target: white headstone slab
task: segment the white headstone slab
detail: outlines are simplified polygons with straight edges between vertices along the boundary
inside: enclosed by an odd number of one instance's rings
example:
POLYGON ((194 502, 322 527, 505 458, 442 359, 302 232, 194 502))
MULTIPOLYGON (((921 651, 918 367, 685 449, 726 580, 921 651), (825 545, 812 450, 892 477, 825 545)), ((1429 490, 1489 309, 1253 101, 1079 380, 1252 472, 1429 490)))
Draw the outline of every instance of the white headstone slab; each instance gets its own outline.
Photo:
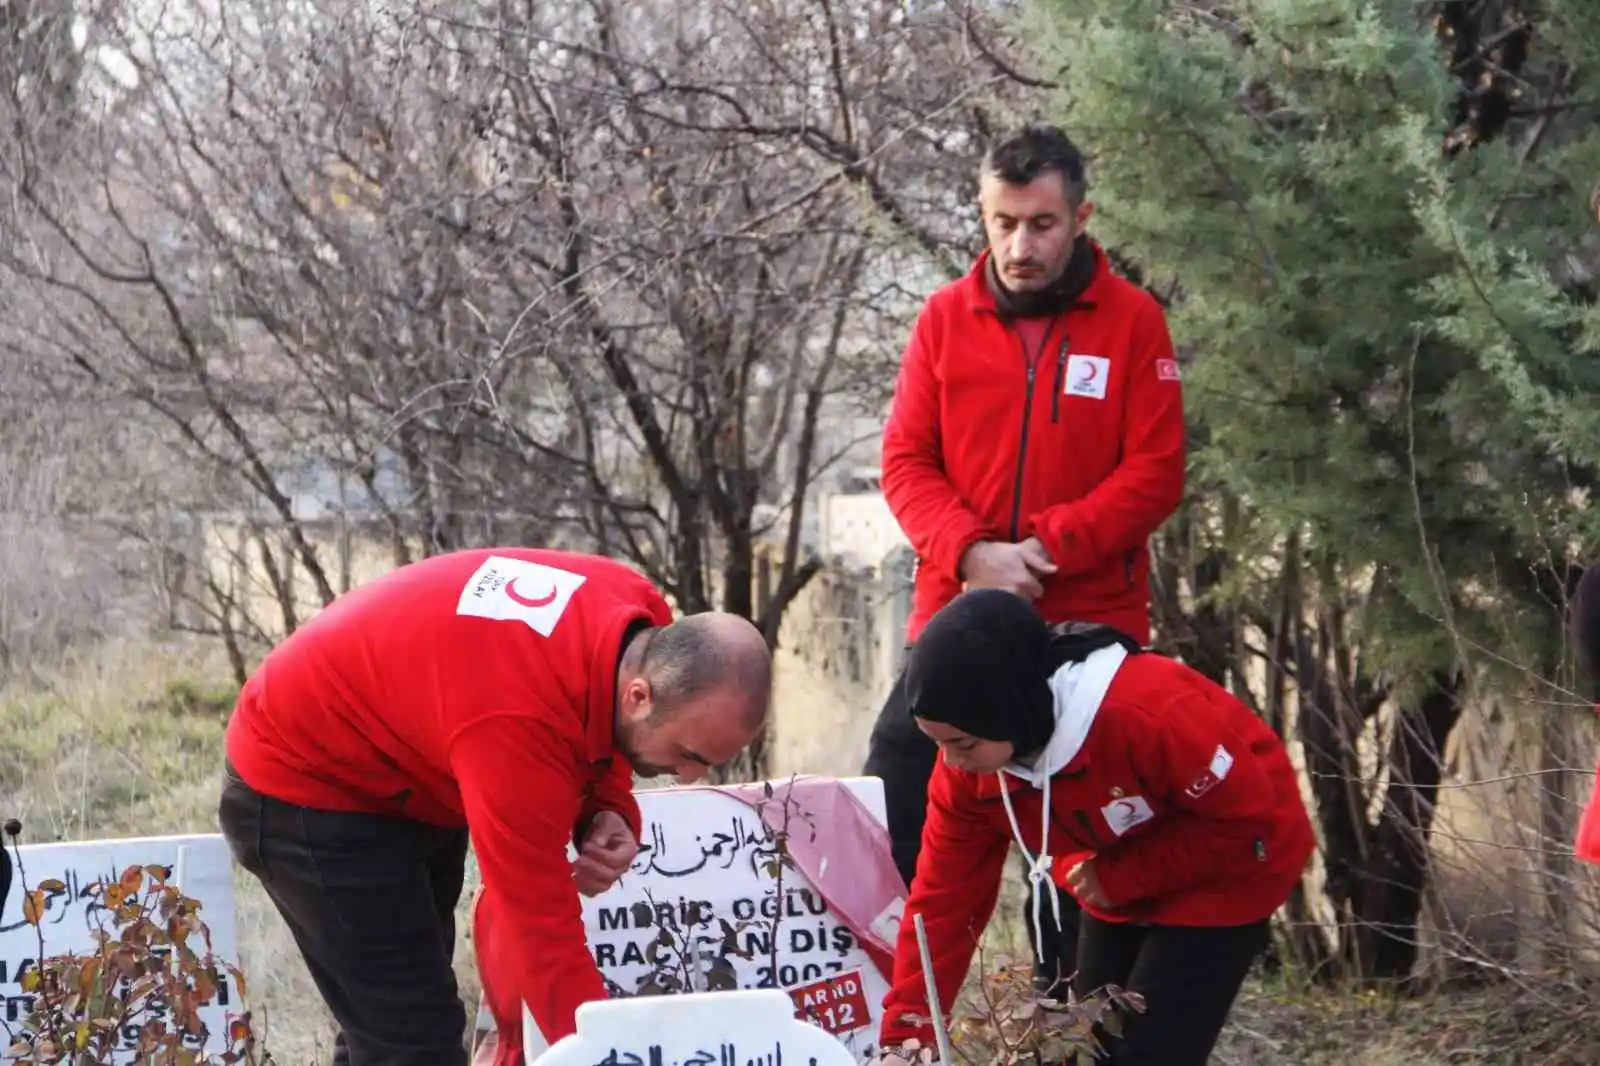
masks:
MULTIPOLYGON (((604 894, 581 901, 590 951, 614 996, 650 998, 670 992, 670 1003, 680 1003, 689 990, 775 989, 785 991, 791 1013, 800 1008, 857 1059, 874 1050, 887 984, 851 929, 829 909, 821 892, 794 868, 781 869, 781 905, 771 840, 758 810, 738 799, 708 789, 652 789, 637 793, 644 828, 640 851, 629 873, 604 894), (688 936, 716 957, 699 967, 682 952, 688 936), (647 978, 665 968, 677 974, 678 987, 647 987, 647 978), (730 929, 740 955, 724 951, 730 929)), ((876 778, 840 779, 886 834, 887 824, 882 781, 876 778)), ((550 1046, 532 1022, 525 1025, 524 1054, 529 1062, 550 1046)), ((812 831, 798 813, 791 818, 791 837, 812 831)), ((893 944, 894 930, 881 924, 874 927, 893 944)), ((479 1029, 492 1029, 493 1022, 484 1011, 479 1029)), ((824 869, 823 878, 848 875, 842 864, 836 874, 824 869)))
POLYGON ((560 1040, 541 1057, 539 1066, 856 1066, 856 1059, 845 1046, 822 1030, 794 1019, 791 997, 778 990, 742 990, 589 1002, 576 1011, 577 1032, 560 1040))
MULTIPOLYGON (((210 834, 23 845, 20 849, 21 869, 14 870, 11 891, 0 904, 0 1018, 15 1029, 31 1008, 32 996, 21 991, 20 977, 38 961, 41 933, 46 957, 70 953, 89 954, 97 949, 91 930, 101 927, 104 915, 94 913, 100 906, 86 891, 91 884, 114 882, 128 866, 162 866, 171 870, 169 881, 203 905, 199 915, 209 928, 213 954, 220 960, 238 965, 231 853, 222 835, 210 834), (26 893, 48 879, 61 882, 66 888, 46 895, 46 906, 38 928, 25 922, 21 906, 26 893)), ((200 1012, 211 1035, 204 1051, 226 1051, 228 1026, 244 1009, 232 982, 224 972, 215 1002, 200 1012)), ((112 1060, 117 1064, 132 1063, 135 1032, 124 1034, 125 1049, 112 1060)), ((0 1026, 0 1061, 11 1061, 4 1053, 8 1043, 0 1026)), ((197 939, 192 946, 203 953, 203 943, 197 939)), ((108 920, 103 925, 115 934, 108 920)))

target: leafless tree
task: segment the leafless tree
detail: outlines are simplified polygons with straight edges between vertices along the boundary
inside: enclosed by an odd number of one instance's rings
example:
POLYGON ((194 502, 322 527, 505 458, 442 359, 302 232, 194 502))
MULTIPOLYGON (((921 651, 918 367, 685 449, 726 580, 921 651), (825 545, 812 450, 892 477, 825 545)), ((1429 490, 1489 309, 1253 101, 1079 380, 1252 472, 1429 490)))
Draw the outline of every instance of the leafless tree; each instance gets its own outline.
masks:
POLYGON ((1015 82, 970 12, 912 13, 885 0, 629 6, 598 1, 548 10, 454 3, 400 15, 353 5, 310 12, 247 3, 184 16, 106 8, 92 21, 95 46, 115 56, 90 93, 53 91, 70 124, 11 123, 5 175, 16 207, 0 263, 34 312, 9 322, 15 344, 143 411, 151 439, 185 457, 189 481, 166 495, 185 502, 137 531, 184 580, 191 621, 242 649, 268 642, 349 584, 348 536, 383 536, 393 562, 471 544, 516 541, 587 547, 634 561, 690 612, 717 606, 753 617, 775 641, 782 612, 818 565, 804 538, 806 501, 834 462, 872 439, 909 318, 930 284, 963 270, 971 242, 971 153, 1015 82), (196 518, 228 517, 245 535, 229 542, 259 591, 216 580, 218 545, 196 518), (773 581, 755 580, 765 541, 778 542, 773 581))

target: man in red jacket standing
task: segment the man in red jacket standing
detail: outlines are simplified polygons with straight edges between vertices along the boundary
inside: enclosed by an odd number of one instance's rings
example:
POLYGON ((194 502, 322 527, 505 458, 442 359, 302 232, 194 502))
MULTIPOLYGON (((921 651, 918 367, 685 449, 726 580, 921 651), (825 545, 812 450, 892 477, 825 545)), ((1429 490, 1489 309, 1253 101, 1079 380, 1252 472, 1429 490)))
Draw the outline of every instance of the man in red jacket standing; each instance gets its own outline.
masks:
MULTIPOLYGON (((1112 272, 1104 252, 1084 231, 1091 213, 1083 159, 1074 144, 1055 127, 1031 127, 991 148, 980 170, 980 204, 989 246, 967 276, 936 291, 922 310, 905 351, 882 444, 882 482, 886 499, 918 557, 907 643, 914 643, 930 616, 965 588, 1001 588, 1025 597, 1047 622, 1081 621, 1109 624, 1143 644, 1149 641, 1148 537, 1176 510, 1185 485, 1185 433, 1179 370, 1163 314, 1154 297, 1112 272)), ((863 773, 883 779, 895 861, 909 887, 914 877, 935 749, 906 714, 903 674, 896 682, 875 725, 863 773)), ((1070 971, 1076 915, 1070 899, 1063 899, 1064 927, 1049 929, 1039 978, 1048 983, 1070 971)))
POLYGON ((597 894, 625 872, 638 849, 640 812, 631 790, 633 772, 695 780, 742 750, 765 724, 771 680, 769 651, 758 629, 734 615, 700 614, 676 621, 661 594, 634 570, 603 558, 554 551, 495 549, 456 552, 408 565, 339 598, 272 651, 242 691, 227 733, 228 766, 220 807, 221 826, 239 863, 260 880, 291 931, 337 1024, 335 1066, 465 1066, 464 1014, 452 968, 456 906, 462 889, 469 834, 483 877, 478 963, 500 1035, 498 1064, 520 1064, 523 1002, 552 1041, 573 1031, 576 1006, 606 994, 587 946, 577 893, 597 894), (492 917, 493 935, 481 936, 485 914, 492 917))

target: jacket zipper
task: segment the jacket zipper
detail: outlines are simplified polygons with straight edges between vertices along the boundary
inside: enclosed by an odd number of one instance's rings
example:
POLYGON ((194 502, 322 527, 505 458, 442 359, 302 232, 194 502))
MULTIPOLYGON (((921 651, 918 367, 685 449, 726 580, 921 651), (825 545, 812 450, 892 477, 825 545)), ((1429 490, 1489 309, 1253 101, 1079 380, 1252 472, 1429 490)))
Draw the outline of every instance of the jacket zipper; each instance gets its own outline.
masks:
POLYGON ((1064 376, 1069 354, 1069 336, 1064 335, 1059 345, 1051 405, 1051 420, 1053 424, 1059 424, 1059 401, 1064 387, 1064 376))
POLYGON ((1010 525, 1010 540, 1014 543, 1018 541, 1024 470, 1026 461, 1027 446, 1031 412, 1031 404, 1035 381, 1035 361, 1027 349, 1026 341, 1022 341, 1021 349, 1027 362, 1025 400, 1014 486, 1013 503, 1010 525))

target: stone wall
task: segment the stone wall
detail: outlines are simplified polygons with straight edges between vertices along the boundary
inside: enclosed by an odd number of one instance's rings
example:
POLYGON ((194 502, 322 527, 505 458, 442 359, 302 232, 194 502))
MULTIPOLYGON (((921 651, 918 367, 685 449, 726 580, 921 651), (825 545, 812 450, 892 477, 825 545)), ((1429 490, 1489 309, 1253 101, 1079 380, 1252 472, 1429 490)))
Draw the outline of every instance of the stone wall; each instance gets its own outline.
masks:
POLYGON ((776 778, 798 773, 845 775, 859 774, 872 724, 901 664, 910 599, 912 553, 906 548, 896 548, 876 566, 837 561, 813 579, 786 612, 775 657, 775 704, 771 747, 771 773, 776 778))

